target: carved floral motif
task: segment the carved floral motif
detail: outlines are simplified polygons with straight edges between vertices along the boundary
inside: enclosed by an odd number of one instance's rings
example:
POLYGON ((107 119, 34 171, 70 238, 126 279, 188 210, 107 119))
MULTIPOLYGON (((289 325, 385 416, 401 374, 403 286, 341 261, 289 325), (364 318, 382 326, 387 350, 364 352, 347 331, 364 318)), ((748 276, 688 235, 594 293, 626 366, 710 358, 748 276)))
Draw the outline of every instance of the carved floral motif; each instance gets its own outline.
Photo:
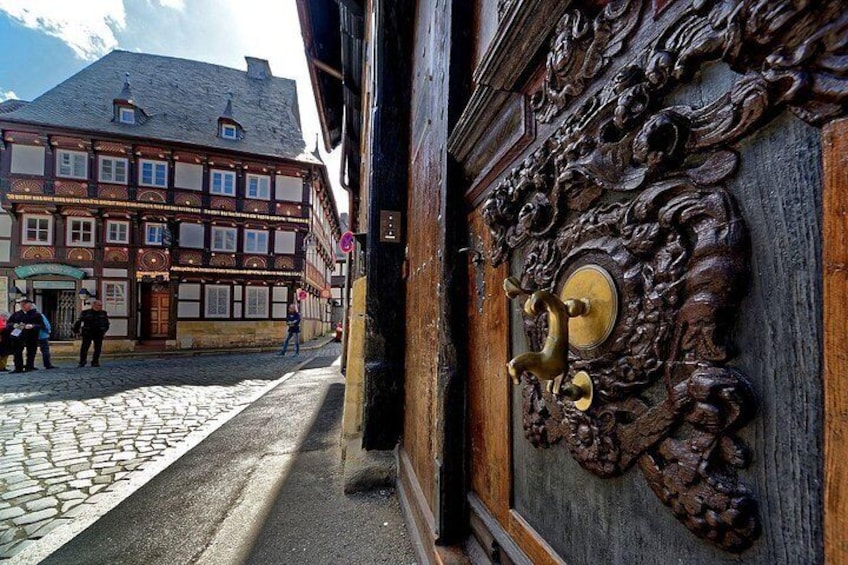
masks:
MULTIPOLYGON (((592 353, 571 353, 571 372, 586 370, 592 377, 597 400, 586 413, 574 409, 570 402, 545 391, 531 374, 523 378, 525 434, 539 448, 562 442, 583 467, 601 477, 617 476, 636 465, 654 492, 693 533, 735 553, 748 548, 760 531, 757 503, 736 472, 749 464, 748 450, 735 433, 754 415, 754 396, 744 374, 729 366, 729 328, 742 297, 749 252, 745 223, 724 182, 736 173, 739 157, 732 146, 787 109, 815 126, 846 113, 848 106, 848 14, 839 0, 814 3, 789 0, 696 0, 641 54, 598 91, 583 99, 549 138, 504 178, 484 204, 483 215, 493 235, 491 259, 497 265, 521 247, 526 258, 521 281, 524 288, 556 290, 573 270, 585 262, 598 262, 614 275, 622 305, 616 329, 604 345, 592 353), (708 63, 721 61, 741 76, 725 94, 701 106, 667 106, 664 98, 708 63)), ((578 98, 601 67, 587 63, 592 52, 603 67, 614 54, 595 27, 604 15, 637 4, 623 1, 609 3, 592 25, 573 10, 562 19, 548 59, 545 87, 536 99, 540 119, 551 119, 578 98)), ((538 349, 545 336, 545 318, 524 321, 532 345, 538 349)), ((630 31, 622 18, 617 36, 621 41, 630 31)))

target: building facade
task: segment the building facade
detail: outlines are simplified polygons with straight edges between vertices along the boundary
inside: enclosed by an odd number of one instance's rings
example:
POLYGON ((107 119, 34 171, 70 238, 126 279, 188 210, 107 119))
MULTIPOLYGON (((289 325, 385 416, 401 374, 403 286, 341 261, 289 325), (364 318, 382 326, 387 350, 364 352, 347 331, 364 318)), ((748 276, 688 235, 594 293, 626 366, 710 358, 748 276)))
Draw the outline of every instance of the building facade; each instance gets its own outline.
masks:
POLYGON ((353 230, 365 237, 354 257, 344 433, 349 465, 364 459, 353 449, 396 451, 398 495, 422 563, 746 563, 848 563, 848 471, 845 467, 848 399, 846 327, 848 155, 848 26, 844 2, 632 0, 535 1, 523 0, 298 0, 326 142, 347 152, 353 230), (400 237, 386 238, 390 217, 399 225, 400 237))
POLYGON ((27 295, 53 323, 53 340, 72 340, 71 325, 81 308, 93 298, 102 300, 112 322, 104 348, 131 350, 137 347, 194 348, 269 345, 284 339, 287 307, 295 303, 302 314, 304 340, 328 331, 330 320, 330 277, 335 265, 333 243, 340 233, 337 213, 324 165, 315 154, 304 151, 294 81, 273 77, 266 61, 247 57, 248 72, 186 60, 114 51, 30 103, 0 108, 0 190, 4 212, 0 219, 0 305, 27 295))

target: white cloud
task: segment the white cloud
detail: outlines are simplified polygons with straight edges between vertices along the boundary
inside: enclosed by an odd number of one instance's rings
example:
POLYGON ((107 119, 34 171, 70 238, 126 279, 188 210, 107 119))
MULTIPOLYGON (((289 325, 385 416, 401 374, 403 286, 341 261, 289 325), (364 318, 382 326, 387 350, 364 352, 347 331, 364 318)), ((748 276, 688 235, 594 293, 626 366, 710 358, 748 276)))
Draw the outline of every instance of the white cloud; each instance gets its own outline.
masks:
POLYGON ((12 99, 17 99, 19 98, 17 94, 13 91, 12 90, 6 91, 2 91, 4 90, 0 89, 0 102, 1 102, 12 99))
POLYGON ((181 12, 185 12, 185 0, 155 0, 160 6, 173 9, 181 12))
MULTIPOLYGON (((18 0, 0 0, 0 10, 6 13, 12 18, 27 27, 57 38, 67 44, 80 59, 87 60, 97 59, 119 45, 114 33, 124 29, 126 25, 123 0, 88 0, 83 8, 76 2, 58 2, 54 0, 29 0, 25 3, 18 0)), ((163 3, 174 3, 176 0, 163 0, 163 3)))

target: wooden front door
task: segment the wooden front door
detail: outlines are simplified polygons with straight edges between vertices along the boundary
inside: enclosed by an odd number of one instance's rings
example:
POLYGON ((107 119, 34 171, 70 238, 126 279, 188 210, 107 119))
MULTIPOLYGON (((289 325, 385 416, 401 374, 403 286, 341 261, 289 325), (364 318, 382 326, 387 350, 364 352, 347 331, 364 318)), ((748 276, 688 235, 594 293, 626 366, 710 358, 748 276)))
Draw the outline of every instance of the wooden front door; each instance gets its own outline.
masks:
POLYGON ((145 339, 163 339, 167 338, 169 334, 170 312, 170 293, 167 286, 155 284, 143 287, 142 298, 142 337, 145 339))
MULTIPOLYGON (((514 154, 507 163, 491 162, 475 177, 484 195, 468 208, 473 244, 482 248, 486 263, 468 263, 468 441, 470 526, 478 552, 492 562, 712 564, 840 563, 845 561, 844 475, 841 464, 845 387, 835 374, 845 356, 844 289, 844 234, 829 232, 845 218, 840 193, 847 179, 842 135, 823 140, 819 126, 845 113, 848 81, 843 70, 826 93, 811 90, 799 98, 773 79, 774 65, 802 82, 819 72, 818 56, 848 42, 837 2, 793 6, 791 19, 768 3, 739 2, 732 16, 723 3, 705 3, 701 13, 683 2, 669 3, 662 18, 647 26, 638 2, 620 2, 615 16, 632 23, 632 49, 618 57, 591 59, 593 76, 573 76, 586 54, 572 48, 573 13, 566 14, 549 42, 550 55, 535 58, 557 63, 530 75, 537 82, 523 86, 538 127, 530 144, 488 151, 497 158, 514 154), (574 340, 576 319, 565 322, 571 336, 551 334, 553 307, 521 313, 529 295, 585 299, 568 293, 570 278, 583 268, 601 269, 611 279, 617 306, 610 332, 587 344, 574 340), (728 33, 727 19, 773 21, 780 14, 784 25, 759 29, 758 41, 728 33), (536 355, 551 342, 569 340, 556 384, 548 361, 536 355), (527 292, 511 302, 503 296, 502 282, 512 274, 527 292), (572 396, 589 395, 569 387, 584 372, 592 386, 590 402, 579 405, 572 396), (517 384, 510 383, 505 364, 529 352, 517 384), (828 34, 800 24, 807 17, 830 29, 830 43, 818 40, 828 34), (832 194, 823 192, 823 154, 832 194), (818 53, 814 59, 785 57, 789 53, 818 53), (772 40, 781 57, 762 51, 772 40), (822 217, 830 240, 822 244, 822 217), (565 66, 562 50, 577 60, 565 66)), ((472 146, 504 138, 483 129, 472 146)), ((462 163, 472 168, 478 151, 462 163)))

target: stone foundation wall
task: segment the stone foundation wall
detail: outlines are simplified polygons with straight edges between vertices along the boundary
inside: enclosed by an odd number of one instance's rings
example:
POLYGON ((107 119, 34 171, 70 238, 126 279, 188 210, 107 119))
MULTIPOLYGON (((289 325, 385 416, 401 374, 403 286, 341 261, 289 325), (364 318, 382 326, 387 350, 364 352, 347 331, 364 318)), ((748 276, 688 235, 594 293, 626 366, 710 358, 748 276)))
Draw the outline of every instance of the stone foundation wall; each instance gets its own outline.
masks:
POLYGON ((261 320, 257 321, 206 321, 181 321, 177 323, 177 334, 173 347, 177 349, 196 349, 223 348, 245 346, 253 347, 260 346, 272 346, 281 344, 286 335, 286 326, 284 321, 261 320))

